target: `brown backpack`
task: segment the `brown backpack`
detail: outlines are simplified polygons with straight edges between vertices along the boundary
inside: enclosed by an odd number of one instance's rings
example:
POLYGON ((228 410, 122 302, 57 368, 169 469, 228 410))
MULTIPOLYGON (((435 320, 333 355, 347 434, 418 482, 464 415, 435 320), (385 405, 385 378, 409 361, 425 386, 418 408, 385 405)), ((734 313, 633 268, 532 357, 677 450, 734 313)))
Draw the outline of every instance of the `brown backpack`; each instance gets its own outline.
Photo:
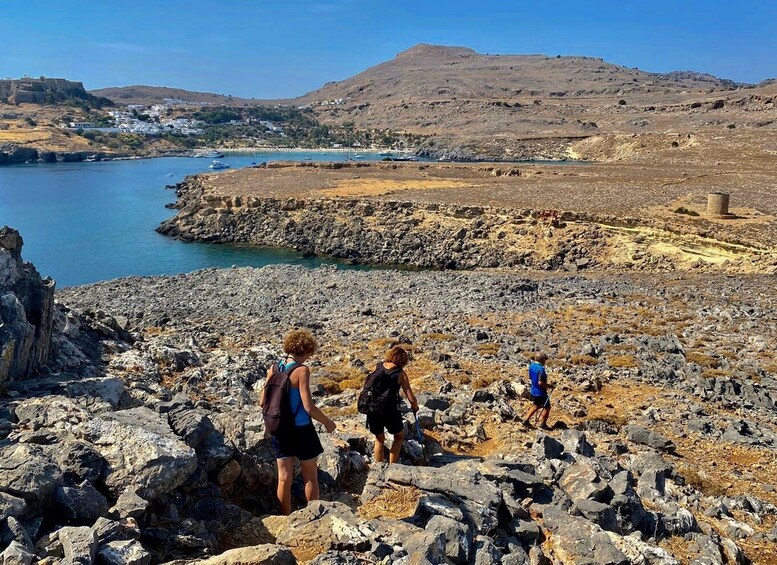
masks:
MULTIPOLYGON (((287 365, 281 370, 281 363, 276 363, 273 367, 270 376, 265 384, 265 400, 262 409, 266 433, 275 437, 284 435, 294 428, 296 415, 291 410, 289 394, 291 386, 290 377, 293 371, 302 365, 295 363, 287 365)), ((300 411, 301 403, 296 412, 300 411)))

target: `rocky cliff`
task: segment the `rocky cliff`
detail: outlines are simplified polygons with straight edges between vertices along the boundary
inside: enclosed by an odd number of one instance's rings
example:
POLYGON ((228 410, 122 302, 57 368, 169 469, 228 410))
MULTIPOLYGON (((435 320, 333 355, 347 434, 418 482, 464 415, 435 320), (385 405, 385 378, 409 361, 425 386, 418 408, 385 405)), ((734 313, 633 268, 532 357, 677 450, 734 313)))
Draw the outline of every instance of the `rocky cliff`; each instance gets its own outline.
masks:
POLYGON ((0 387, 11 379, 28 377, 36 373, 49 360, 54 324, 54 281, 50 279, 43 279, 33 265, 22 260, 23 239, 18 232, 5 226, 0 231, 0 387))
MULTIPOLYGON (((156 231, 187 241, 204 241, 290 248, 305 254, 329 256, 354 263, 393 265, 435 269, 514 268, 573 271, 594 267, 641 271, 700 270, 738 272, 773 272, 777 270, 777 253, 748 240, 727 242, 724 233, 713 239, 709 227, 629 215, 504 207, 375 198, 295 196, 291 197, 218 194, 208 184, 213 179, 195 175, 176 186, 179 214, 163 223, 156 231)), ((494 169, 504 175, 518 169, 494 169)), ((301 177, 298 181, 303 184, 309 180, 301 177)))

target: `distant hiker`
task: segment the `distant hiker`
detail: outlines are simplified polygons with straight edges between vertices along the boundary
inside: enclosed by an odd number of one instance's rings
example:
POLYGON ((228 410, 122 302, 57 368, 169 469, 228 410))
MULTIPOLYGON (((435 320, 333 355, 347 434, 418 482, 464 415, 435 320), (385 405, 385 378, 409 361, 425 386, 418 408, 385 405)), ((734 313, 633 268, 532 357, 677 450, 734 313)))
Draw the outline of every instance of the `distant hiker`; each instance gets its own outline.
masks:
POLYGON ((528 368, 531 387, 530 390, 532 405, 523 422, 524 426, 531 427, 530 420, 540 409, 540 429, 548 430, 547 421, 551 409, 549 394, 549 386, 546 371, 544 366, 548 358, 547 354, 541 353, 537 353, 528 368))
POLYGON ((286 357, 271 367, 268 372, 260 403, 262 407, 266 430, 271 434, 278 470, 277 497, 283 514, 288 515, 291 510, 291 488, 294 477, 295 458, 299 460, 307 501, 318 500, 319 491, 317 457, 324 452, 312 419, 319 421, 330 434, 337 426, 313 402, 310 390, 310 370, 304 364, 317 350, 317 342, 307 330, 296 330, 288 333, 283 339, 283 347, 286 357))
POLYGON ((419 410, 417 400, 410 386, 409 379, 403 368, 409 363, 409 354, 402 348, 398 346, 389 349, 384 358, 384 362, 377 365, 375 370, 368 376, 358 400, 358 411, 367 415, 367 425, 370 431, 376 438, 374 449, 374 462, 384 462, 385 434, 386 430, 393 435, 393 442, 390 450, 389 463, 398 462, 404 436, 404 421, 399 408, 401 402, 399 392, 401 388, 409 401, 414 414, 419 410))

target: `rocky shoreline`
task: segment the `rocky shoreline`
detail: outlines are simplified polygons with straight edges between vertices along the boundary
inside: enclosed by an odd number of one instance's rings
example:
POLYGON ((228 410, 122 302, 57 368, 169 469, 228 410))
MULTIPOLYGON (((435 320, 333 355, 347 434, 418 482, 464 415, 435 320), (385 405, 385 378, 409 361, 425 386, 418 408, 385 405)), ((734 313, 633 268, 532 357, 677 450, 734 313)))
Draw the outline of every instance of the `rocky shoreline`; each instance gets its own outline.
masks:
MULTIPOLYGON (((652 276, 529 278, 503 273, 356 271, 275 266, 258 269, 205 270, 179 276, 124 279, 58 291, 51 311, 49 355, 37 371, 8 380, 0 405, 0 548, 5 563, 314 563, 318 565, 368 563, 582 564, 769 563, 777 540, 776 451, 777 372, 771 352, 777 344, 775 289, 773 277, 700 277, 652 276), (320 434, 326 450, 320 461, 324 501, 302 508, 295 489, 295 512, 288 518, 273 515, 275 465, 255 402, 268 364, 274 359, 284 330, 308 326, 324 345, 312 364, 315 401, 338 422, 335 434, 320 434), (410 418, 400 466, 372 465, 370 439, 353 403, 366 373, 385 348, 400 342, 414 353, 409 374, 420 400, 423 439, 415 438, 410 418), (551 353, 555 431, 544 433, 522 428, 516 420, 525 408, 524 355, 539 348, 551 353)), ((23 304, 45 284, 21 262, 21 244, 6 232, 0 252, 0 297, 23 304)), ((34 324, 33 310, 4 309, 4 324, 34 324)))
MULTIPOLYGON (((272 196, 245 196, 213 193, 208 187, 208 177, 194 176, 175 186, 178 214, 158 227, 157 232, 186 241, 201 241, 289 248, 306 254, 328 256, 355 263, 441 269, 511 268, 573 271, 592 268, 637 271, 693 270, 720 272, 777 272, 777 255, 745 237, 730 242, 725 234, 712 234, 709 226, 678 225, 669 221, 583 212, 474 206, 384 198, 272 196), (696 256, 675 257, 650 253, 649 246, 657 241, 666 241, 678 247, 708 247, 731 256, 721 261, 703 261, 696 256), (628 230, 645 232, 631 236, 628 230)), ((493 169, 501 174, 520 174, 520 169, 493 169)))

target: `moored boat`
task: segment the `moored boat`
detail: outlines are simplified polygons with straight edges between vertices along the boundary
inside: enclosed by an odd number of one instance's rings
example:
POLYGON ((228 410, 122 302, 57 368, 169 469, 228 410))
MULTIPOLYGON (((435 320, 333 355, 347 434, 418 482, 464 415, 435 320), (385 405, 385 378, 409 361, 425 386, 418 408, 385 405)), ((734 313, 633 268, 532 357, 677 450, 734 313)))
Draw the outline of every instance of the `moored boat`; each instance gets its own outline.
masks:
POLYGON ((214 160, 209 167, 210 169, 214 170, 218 170, 230 168, 230 165, 226 163, 221 162, 217 160, 214 160))

